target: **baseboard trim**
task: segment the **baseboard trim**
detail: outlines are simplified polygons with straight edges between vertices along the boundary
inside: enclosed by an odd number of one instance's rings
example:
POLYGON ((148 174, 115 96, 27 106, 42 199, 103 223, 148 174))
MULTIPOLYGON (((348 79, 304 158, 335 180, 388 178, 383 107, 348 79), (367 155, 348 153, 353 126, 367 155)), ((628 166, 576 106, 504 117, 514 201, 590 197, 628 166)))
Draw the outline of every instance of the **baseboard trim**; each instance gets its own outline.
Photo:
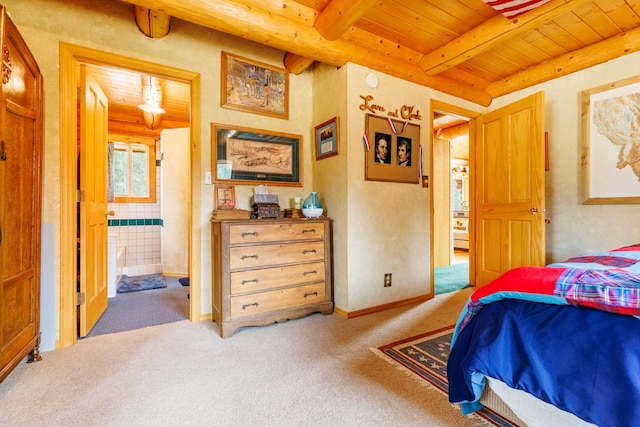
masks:
POLYGON ((337 307, 334 310, 334 312, 344 318, 348 319, 357 317, 382 311, 401 306, 417 303, 421 303, 429 300, 433 298, 433 295, 429 294, 420 296, 381 305, 358 310, 352 312, 348 312, 337 307))

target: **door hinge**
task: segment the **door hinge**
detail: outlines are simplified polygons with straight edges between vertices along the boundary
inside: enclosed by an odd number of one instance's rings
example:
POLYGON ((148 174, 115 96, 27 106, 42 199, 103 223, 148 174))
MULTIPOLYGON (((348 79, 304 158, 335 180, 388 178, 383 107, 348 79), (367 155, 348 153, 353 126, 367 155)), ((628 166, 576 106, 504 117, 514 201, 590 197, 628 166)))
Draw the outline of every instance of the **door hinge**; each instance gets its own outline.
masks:
POLYGON ((77 190, 77 202, 84 202, 85 200, 85 191, 83 190, 77 190))
POLYGON ((80 292, 76 293, 76 306, 79 306, 85 304, 86 300, 86 296, 84 292, 80 292))

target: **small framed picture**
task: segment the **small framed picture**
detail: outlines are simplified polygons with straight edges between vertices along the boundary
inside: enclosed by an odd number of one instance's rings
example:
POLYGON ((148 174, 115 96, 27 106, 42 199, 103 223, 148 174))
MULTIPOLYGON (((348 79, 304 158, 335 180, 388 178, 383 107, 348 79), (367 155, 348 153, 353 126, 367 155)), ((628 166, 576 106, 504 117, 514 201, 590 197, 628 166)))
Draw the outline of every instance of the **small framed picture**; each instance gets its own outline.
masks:
POLYGON ((339 154, 339 138, 338 117, 335 117, 315 127, 315 137, 316 159, 319 160, 339 154))
POLYGON ((234 186, 222 185, 215 185, 215 209, 235 209, 235 191, 234 186))

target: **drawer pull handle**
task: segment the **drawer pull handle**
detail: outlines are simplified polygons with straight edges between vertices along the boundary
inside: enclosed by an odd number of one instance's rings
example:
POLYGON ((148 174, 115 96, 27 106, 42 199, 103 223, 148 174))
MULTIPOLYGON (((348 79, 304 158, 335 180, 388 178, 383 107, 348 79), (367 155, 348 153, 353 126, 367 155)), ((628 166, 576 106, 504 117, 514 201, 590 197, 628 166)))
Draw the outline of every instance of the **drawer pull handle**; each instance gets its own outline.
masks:
POLYGON ((308 253, 313 253, 313 254, 317 253, 317 250, 313 249, 314 250, 306 250, 306 249, 301 252, 305 255, 308 253))
POLYGON ((259 303, 257 302, 250 304, 246 304, 242 305, 242 309, 245 310, 247 309, 245 308, 252 306, 259 307, 259 303))
POLYGON ((257 232, 243 232, 241 235, 242 239, 243 238, 247 236, 251 236, 258 237, 259 233, 257 232))
POLYGON ((243 255, 241 258, 241 260, 244 260, 248 258, 255 258, 256 260, 258 259, 258 255, 256 254, 252 255, 243 255))
POLYGON ((307 298, 309 296, 318 296, 318 292, 316 291, 315 291, 311 293, 306 293, 304 294, 304 298, 307 298))
POLYGON ((243 286, 248 283, 255 282, 256 284, 260 282, 259 281, 258 279, 252 279, 250 280, 242 280, 241 285, 243 285, 243 286))
POLYGON ((309 233, 314 233, 315 235, 316 230, 314 229, 304 229, 303 231, 302 229, 302 234, 309 233))
POLYGON ((311 274, 317 274, 317 270, 312 270, 314 271, 308 271, 308 272, 306 271, 302 274, 305 276, 311 274))

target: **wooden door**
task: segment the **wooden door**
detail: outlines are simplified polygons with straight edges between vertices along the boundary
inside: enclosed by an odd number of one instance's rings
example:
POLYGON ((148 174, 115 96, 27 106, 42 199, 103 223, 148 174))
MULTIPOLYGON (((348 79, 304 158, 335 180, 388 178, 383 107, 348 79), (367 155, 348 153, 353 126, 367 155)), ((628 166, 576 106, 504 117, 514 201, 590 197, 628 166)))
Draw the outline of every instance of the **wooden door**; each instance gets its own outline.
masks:
POLYGON ((86 336, 108 306, 107 267, 107 145, 108 133, 108 100, 98 84, 87 71, 86 66, 81 65, 80 76, 80 177, 80 217, 79 232, 80 252, 79 269, 80 273, 79 290, 80 294, 79 315, 79 336, 86 336))
POLYGON ((451 197, 451 182, 450 175, 451 171, 450 150, 450 141, 433 137, 432 156, 433 160, 432 167, 433 206, 432 221, 432 234, 433 268, 447 266, 451 264, 453 251, 452 244, 452 238, 451 197))
POLYGON ((2 35, 3 72, 0 104, 0 382, 31 352, 29 361, 39 360, 40 317, 41 220, 42 106, 42 76, 34 59, 16 28, 6 14, 5 9, 0 8, 0 31, 2 35))
POLYGON ((476 166, 477 170, 476 193, 476 286, 482 286, 508 270, 521 266, 540 266, 545 264, 545 217, 544 160, 545 156, 544 135, 544 96, 541 92, 487 114, 479 119, 477 131, 476 166))

